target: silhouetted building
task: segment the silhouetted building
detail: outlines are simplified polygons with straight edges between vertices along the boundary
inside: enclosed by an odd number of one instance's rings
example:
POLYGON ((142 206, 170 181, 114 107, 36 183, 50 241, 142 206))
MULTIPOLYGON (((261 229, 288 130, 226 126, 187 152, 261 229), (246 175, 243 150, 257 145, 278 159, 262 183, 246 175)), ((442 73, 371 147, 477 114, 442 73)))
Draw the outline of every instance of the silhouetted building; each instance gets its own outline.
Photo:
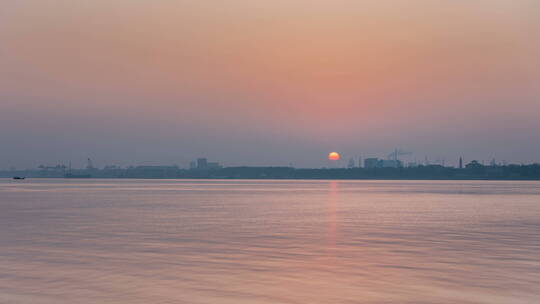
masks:
POLYGON ((381 160, 380 159, 379 164, 380 162, 379 167, 386 168, 397 168, 401 167, 401 161, 399 160, 394 159, 392 160, 381 160))
POLYGON ((208 163, 206 158, 198 158, 197 161, 197 169, 207 169, 208 163))
POLYGON ((459 159, 459 169, 463 169, 463 160, 461 156, 459 159))
POLYGON ((350 158, 349 162, 348 163, 348 168, 354 168, 355 166, 355 162, 353 158, 350 158))
POLYGON ((189 168, 192 169, 196 169, 197 167, 197 162, 195 161, 191 161, 189 165, 189 168))
POLYGON ((364 168, 375 168, 379 167, 379 159, 377 158, 366 158, 364 161, 364 168))

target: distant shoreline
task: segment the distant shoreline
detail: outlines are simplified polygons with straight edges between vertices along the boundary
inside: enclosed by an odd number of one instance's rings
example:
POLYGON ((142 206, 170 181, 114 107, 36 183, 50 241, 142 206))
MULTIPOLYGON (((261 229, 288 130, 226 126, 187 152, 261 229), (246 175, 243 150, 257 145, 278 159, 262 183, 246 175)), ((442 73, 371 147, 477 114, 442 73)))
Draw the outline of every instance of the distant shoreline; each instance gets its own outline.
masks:
MULTIPOLYGON (((100 180, 149 180, 147 181, 156 180, 172 180, 188 180, 211 181, 215 181, 219 180, 226 181, 242 180, 259 181, 465 181, 463 182, 472 181, 502 181, 500 182, 509 181, 524 182, 528 181, 533 182, 535 181, 540 182, 540 178, 530 179, 452 179, 448 178, 444 179, 425 179, 417 178, 419 179, 404 178, 400 179, 390 178, 148 178, 130 177, 126 178, 104 177, 78 178, 47 177, 32 177, 24 179, 27 181, 30 180, 64 180, 69 181, 100 180)), ((5 177, 0 177, 0 179, 10 180, 13 178, 5 177)), ((24 180, 20 181, 14 180, 15 183, 19 182, 24 183, 24 180)))
MULTIPOLYGON (((222 177, 100 177, 78 178, 52 177, 41 177, 38 176, 34 177, 28 177, 24 180, 14 180, 22 182, 26 180, 38 179, 41 180, 49 179, 56 180, 281 180, 285 181, 288 180, 295 181, 299 180, 314 181, 318 180, 323 181, 335 180, 352 181, 430 181, 540 181, 540 178, 272 178, 236 177, 232 178, 222 177)), ((2 176, 0 179, 12 179, 12 177, 6 177, 2 176)))
POLYGON ((287 180, 510 180, 540 180, 540 164, 495 166, 486 166, 476 163, 472 163, 463 168, 446 167, 438 165, 419 166, 415 167, 351 168, 318 169, 283 167, 230 167, 207 169, 183 169, 176 166, 144 166, 124 168, 119 167, 99 169, 95 168, 87 169, 74 169, 67 172, 61 169, 57 170, 34 170, 0 171, 0 177, 11 178, 15 176, 31 178, 57 178, 76 179, 99 178, 142 179, 242 179, 264 180, 268 179, 287 180))

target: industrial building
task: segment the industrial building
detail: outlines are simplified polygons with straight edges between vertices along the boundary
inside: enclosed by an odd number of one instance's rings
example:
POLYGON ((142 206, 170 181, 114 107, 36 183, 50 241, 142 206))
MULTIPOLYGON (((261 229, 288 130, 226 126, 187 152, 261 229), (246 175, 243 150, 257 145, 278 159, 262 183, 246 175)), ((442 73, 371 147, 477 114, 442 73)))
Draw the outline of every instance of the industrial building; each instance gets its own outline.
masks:
POLYGON ((387 160, 375 158, 366 158, 364 161, 364 168, 398 168, 403 166, 401 161, 399 160, 387 160))
POLYGON ((207 158, 198 158, 196 162, 191 162, 190 165, 190 169, 203 170, 211 170, 218 169, 222 168, 218 162, 208 162, 207 158))

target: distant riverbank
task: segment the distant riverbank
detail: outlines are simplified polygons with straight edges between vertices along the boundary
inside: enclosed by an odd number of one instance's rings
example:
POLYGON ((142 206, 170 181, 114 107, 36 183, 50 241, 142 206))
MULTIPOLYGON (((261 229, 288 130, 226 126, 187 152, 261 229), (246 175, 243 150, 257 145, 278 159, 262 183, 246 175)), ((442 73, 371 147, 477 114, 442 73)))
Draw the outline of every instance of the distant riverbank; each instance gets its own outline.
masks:
POLYGON ((87 169, 81 169, 73 170, 68 173, 63 170, 34 170, 0 171, 0 177, 7 177, 20 176, 34 178, 127 178, 154 179, 298 179, 316 180, 321 179, 364 180, 495 180, 540 180, 540 164, 495 166, 486 166, 476 163, 465 168, 457 168, 434 165, 411 167, 387 168, 322 168, 318 169, 310 168, 276 167, 228 167, 205 170, 197 169, 183 169, 176 166, 144 166, 123 168, 87 169))

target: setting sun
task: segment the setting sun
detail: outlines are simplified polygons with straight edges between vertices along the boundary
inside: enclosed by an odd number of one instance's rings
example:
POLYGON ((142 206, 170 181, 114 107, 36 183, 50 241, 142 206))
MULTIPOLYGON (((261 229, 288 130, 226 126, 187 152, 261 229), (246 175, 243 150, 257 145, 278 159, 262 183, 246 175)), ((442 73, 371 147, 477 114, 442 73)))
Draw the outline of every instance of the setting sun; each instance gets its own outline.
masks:
POLYGON ((328 155, 328 159, 331 160, 335 161, 340 159, 340 154, 336 152, 330 152, 328 155))

